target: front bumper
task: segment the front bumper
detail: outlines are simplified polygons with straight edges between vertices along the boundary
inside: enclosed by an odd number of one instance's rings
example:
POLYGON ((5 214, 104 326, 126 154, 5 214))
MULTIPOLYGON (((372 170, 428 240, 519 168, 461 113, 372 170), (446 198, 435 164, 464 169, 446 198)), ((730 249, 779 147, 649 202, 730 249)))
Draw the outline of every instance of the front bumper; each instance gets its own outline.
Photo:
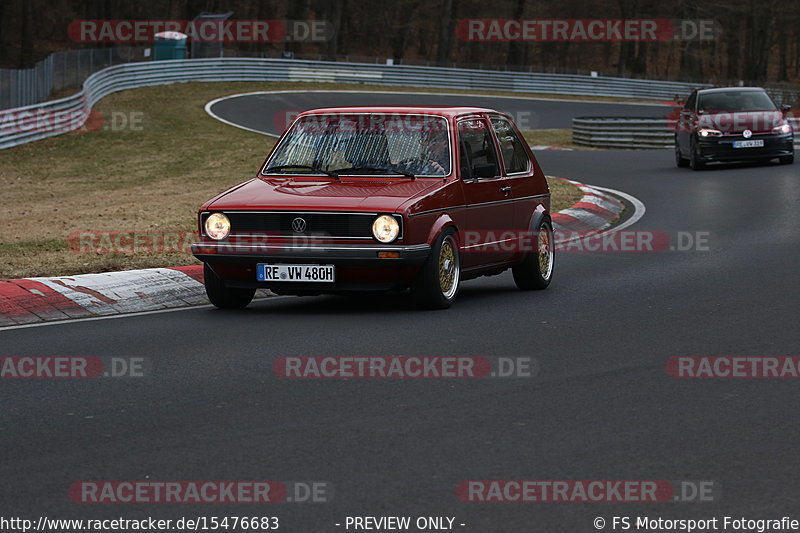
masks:
POLYGON ((388 245, 320 244, 296 246, 283 244, 263 245, 200 242, 192 245, 192 255, 207 264, 228 287, 269 289, 279 294, 317 294, 344 293, 356 291, 387 291, 407 287, 432 252, 429 244, 401 245, 388 245), (256 267, 259 263, 276 264, 280 263, 333 265, 336 269, 336 281, 332 283, 298 282, 287 283, 258 281, 256 277, 256 267), (378 252, 395 252, 397 257, 386 258, 378 257, 378 252))
POLYGON ((705 162, 718 161, 740 161, 758 159, 770 159, 792 155, 794 151, 793 144, 793 134, 765 134, 761 135, 753 135, 749 140, 764 140, 764 147, 742 148, 733 148, 733 142, 747 139, 740 135, 729 135, 721 137, 697 137, 696 149, 699 159, 705 162))
POLYGON ((309 263, 332 264, 336 266, 421 266, 427 259, 432 249, 429 244, 407 245, 319 245, 315 244, 303 245, 291 245, 233 244, 222 242, 209 243, 203 242, 192 244, 192 254, 201 261, 211 263, 240 263, 244 264, 267 263, 309 263), (378 256, 378 252, 394 252, 399 257, 383 258, 378 256))
POLYGON ((313 294, 346 293, 356 291, 389 291, 407 287, 417 274, 432 251, 429 244, 409 245, 316 245, 295 246, 279 245, 233 245, 229 243, 202 243, 192 244, 192 254, 207 264, 229 288, 260 288, 269 289, 279 294, 313 294), (332 283, 304 282, 266 282, 257 280, 256 272, 258 263, 277 264, 319 264, 334 265, 336 280, 332 283), (378 257, 378 252, 395 252, 398 257, 386 258, 378 257))

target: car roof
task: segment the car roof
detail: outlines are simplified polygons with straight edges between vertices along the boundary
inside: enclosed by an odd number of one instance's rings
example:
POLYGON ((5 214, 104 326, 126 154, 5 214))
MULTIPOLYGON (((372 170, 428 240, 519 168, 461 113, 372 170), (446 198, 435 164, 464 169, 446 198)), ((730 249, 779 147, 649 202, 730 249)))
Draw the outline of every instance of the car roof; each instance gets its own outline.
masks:
POLYGON ((739 91, 745 92, 752 91, 756 91, 765 92, 764 88, 758 87, 742 87, 737 86, 733 87, 718 87, 698 90, 698 93, 712 93, 716 92, 739 91))
POLYGON ((389 113, 406 114, 422 114, 439 115, 451 118, 463 115, 481 113, 490 113, 505 114, 495 110, 481 107, 463 106, 346 106, 344 107, 334 107, 313 109, 303 112, 299 116, 320 114, 347 113, 368 113, 385 114, 389 113))

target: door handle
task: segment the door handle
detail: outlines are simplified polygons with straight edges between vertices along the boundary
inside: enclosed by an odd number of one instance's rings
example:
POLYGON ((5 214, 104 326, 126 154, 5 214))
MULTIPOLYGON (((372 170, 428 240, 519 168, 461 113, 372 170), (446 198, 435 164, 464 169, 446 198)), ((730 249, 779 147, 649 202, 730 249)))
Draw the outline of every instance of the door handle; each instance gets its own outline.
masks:
POLYGON ((512 190, 512 187, 510 186, 504 186, 500 188, 500 191, 505 194, 509 194, 512 190))

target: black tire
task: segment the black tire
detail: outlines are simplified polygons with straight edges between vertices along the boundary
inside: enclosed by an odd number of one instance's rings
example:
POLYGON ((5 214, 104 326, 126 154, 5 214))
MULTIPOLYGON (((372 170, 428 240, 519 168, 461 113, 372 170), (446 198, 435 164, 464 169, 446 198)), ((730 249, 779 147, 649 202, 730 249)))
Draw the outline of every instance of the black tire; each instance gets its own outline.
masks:
POLYGON ((689 161, 681 155, 680 149, 678 143, 676 136, 675 143, 675 158, 676 166, 681 168, 685 168, 689 165, 689 161))
POLYGON ((544 219, 537 224, 533 232, 536 236, 535 249, 526 253, 522 263, 512 268, 513 278, 518 288, 524 290, 539 290, 546 289, 551 282, 554 269, 555 253, 555 243, 552 225, 549 219, 544 219), (547 255, 542 255, 543 250, 547 255))
POLYGON ((252 300, 255 293, 255 289, 240 288, 229 288, 225 286, 223 282, 206 263, 204 266, 204 283, 207 295, 211 303, 215 306, 221 309, 241 309, 247 306, 252 300))
POLYGON ((793 164, 794 162, 794 154, 790 154, 792 155, 784 156, 779 158, 779 163, 782 164, 793 164))
POLYGON ((431 254, 411 285, 412 296, 415 302, 419 307, 427 309, 442 309, 449 308, 457 296, 460 280, 460 257, 454 229, 447 229, 438 237, 432 249, 431 254))
POLYGON ((705 162, 701 161, 698 157, 697 151, 693 142, 690 145, 690 152, 689 167, 693 170, 697 171, 705 169, 705 162))

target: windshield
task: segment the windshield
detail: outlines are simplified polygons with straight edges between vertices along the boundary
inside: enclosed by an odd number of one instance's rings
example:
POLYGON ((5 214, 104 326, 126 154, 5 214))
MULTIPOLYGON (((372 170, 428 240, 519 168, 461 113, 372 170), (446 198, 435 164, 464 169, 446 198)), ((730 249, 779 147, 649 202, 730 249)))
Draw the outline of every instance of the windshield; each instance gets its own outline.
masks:
POLYGON ((265 166, 262 174, 333 173, 337 175, 391 174, 421 176, 445 176, 450 174, 451 158, 447 123, 444 118, 430 115, 388 114, 328 114, 303 116, 295 122, 265 166))
POLYGON ((722 112, 774 111, 777 109, 775 105, 766 93, 761 91, 726 91, 724 92, 716 92, 705 94, 700 94, 698 106, 699 110, 709 113, 722 112))

